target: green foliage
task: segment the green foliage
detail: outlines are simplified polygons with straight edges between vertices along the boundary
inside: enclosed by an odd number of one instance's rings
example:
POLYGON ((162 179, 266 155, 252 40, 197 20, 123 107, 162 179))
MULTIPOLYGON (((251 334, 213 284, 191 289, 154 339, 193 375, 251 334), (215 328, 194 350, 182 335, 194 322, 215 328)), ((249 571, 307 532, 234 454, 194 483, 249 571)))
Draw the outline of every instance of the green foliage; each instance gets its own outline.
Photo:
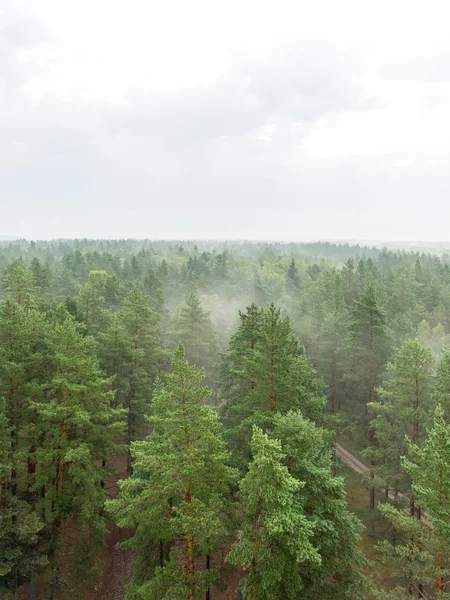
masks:
MULTIPOLYGON (((108 376, 113 377, 112 387, 115 392, 115 404, 127 409, 127 425, 126 432, 128 445, 141 434, 145 421, 144 417, 149 412, 154 383, 158 375, 164 354, 161 350, 160 343, 159 317, 149 307, 147 298, 136 288, 132 288, 125 299, 123 308, 114 315, 104 333, 100 334, 100 352, 101 363, 108 376)), ((131 455, 128 453, 128 472, 131 468, 131 455)))
MULTIPOLYGON (((450 257, 330 243, 299 244, 236 242, 117 240, 66 240, 35 242, 20 241, 0 243, 0 289, 4 297, 0 310, 0 397, 4 400, 0 413, 0 547, 1 585, 11 595, 17 586, 48 569, 49 593, 64 595, 69 588, 57 587, 73 572, 83 579, 100 565, 94 548, 99 547, 106 527, 102 514, 108 468, 117 449, 115 443, 142 439, 157 426, 146 421, 156 387, 160 395, 159 376, 167 370, 165 343, 174 350, 180 340, 185 343, 187 359, 207 370, 208 383, 214 386, 214 402, 221 402, 224 431, 235 463, 244 475, 249 468, 251 428, 255 423, 282 444, 281 465, 290 469, 290 476, 306 485, 293 492, 294 505, 314 530, 309 540, 323 562, 302 564, 296 574, 302 582, 296 597, 363 598, 360 555, 354 550, 359 527, 345 509, 340 480, 331 478, 330 449, 334 432, 326 433, 317 424, 335 425, 338 438, 349 449, 360 451, 366 446, 371 417, 376 431, 370 442, 377 476, 370 485, 409 492, 412 473, 401 468, 401 456, 420 465, 404 440, 405 433, 424 450, 435 404, 440 403, 448 422, 450 401, 450 360, 447 346, 450 333, 450 257), (77 551, 58 565, 58 552, 66 549, 65 526, 78 528, 84 538, 77 551), (222 356, 217 384, 214 378, 218 349, 228 347, 222 356), (325 394, 337 419, 324 417, 325 394), (56 483, 60 459, 64 457, 62 490, 56 483), (435 387, 429 351, 438 362, 435 387), (64 417, 64 393, 74 410, 64 417), (393 346, 400 349, 384 373, 393 346), (61 424, 71 423, 66 436, 61 435, 61 424), (235 334, 236 312, 243 307, 235 334), (419 403, 414 407, 416 378, 419 403), (118 421, 126 419, 124 433, 118 421)), ((129 598, 142 598, 150 595, 185 598, 191 592, 192 577, 187 578, 182 547, 173 531, 166 540, 149 534, 142 525, 138 560, 129 598)), ((412 534, 398 532, 398 547, 412 554, 420 541, 416 581, 434 588, 436 558, 431 533, 411 518, 415 542, 407 546, 412 534)), ((218 573, 195 569, 195 593, 203 593, 218 573)), ((227 491, 224 496, 223 531, 230 532, 231 497, 227 491)), ((407 582, 398 574, 399 589, 385 594, 409 594, 407 582)), ((417 485, 412 498, 416 518, 419 504, 417 485)), ((420 483, 430 491, 436 479, 420 483)), ((407 564, 394 554, 391 564, 407 564)), ((225 538, 213 535, 216 549, 225 538)))
POLYGON ((380 401, 369 405, 375 416, 372 423, 376 433, 377 445, 376 456, 379 467, 377 471, 387 484, 393 486, 396 492, 408 490, 409 480, 401 469, 400 458, 408 454, 407 437, 421 446, 426 437, 426 427, 431 424, 433 406, 432 399, 433 356, 431 350, 416 340, 409 339, 396 353, 393 362, 387 365, 387 373, 382 386, 378 391, 380 401))
MULTIPOLYGON (((106 495, 102 484, 108 474, 102 463, 102 458, 114 451, 115 441, 123 432, 122 411, 111 408, 112 394, 109 381, 101 376, 96 358, 94 339, 83 335, 77 323, 67 314, 62 323, 56 323, 48 333, 45 340, 49 351, 47 367, 48 378, 41 384, 31 383, 32 399, 30 403, 31 418, 26 428, 29 436, 38 442, 32 453, 32 460, 36 467, 35 482, 32 489, 36 492, 42 490, 38 504, 40 513, 44 517, 53 567, 58 563, 61 527, 71 519, 83 538, 90 541, 88 546, 80 545, 79 550, 85 549, 91 553, 102 544, 106 523, 102 510, 106 495)), ((86 569, 83 576, 89 576, 86 569)))
POLYGON ((366 565, 363 555, 358 551, 356 545, 361 536, 362 528, 357 518, 349 512, 346 504, 343 479, 332 476, 331 446, 332 434, 303 417, 300 412, 291 411, 285 415, 277 415, 272 436, 281 441, 282 450, 285 456, 283 461, 291 476, 305 484, 294 493, 297 501, 302 508, 305 517, 314 528, 310 541, 320 556, 321 563, 302 564, 299 570, 304 592, 296 598, 347 599, 365 599, 367 595, 364 576, 362 570, 366 565))
POLYGON ((226 435, 230 442, 236 462, 243 470, 249 457, 249 444, 253 423, 269 429, 276 413, 285 413, 290 410, 300 408, 306 416, 318 420, 322 418, 324 403, 323 386, 310 364, 292 331, 289 319, 281 317, 280 311, 273 304, 267 309, 257 309, 256 305, 249 306, 246 313, 240 313, 241 324, 231 340, 229 351, 224 357, 221 367, 223 386, 224 418, 227 429, 226 435))
POLYGON ((230 563, 241 565, 248 573, 242 585, 248 600, 269 600, 285 598, 297 598, 303 586, 299 571, 300 563, 320 564, 320 556, 311 542, 315 526, 303 515, 303 507, 296 497, 296 492, 305 485, 290 475, 287 467, 283 465, 284 455, 279 441, 272 439, 260 429, 254 426, 251 447, 253 458, 247 474, 240 484, 240 489, 244 514, 242 533, 239 539, 233 546, 227 558, 230 563))
MULTIPOLYGON (((380 545, 385 560, 389 561, 398 581, 403 582, 403 586, 398 586, 396 593, 398 598, 415 598, 418 590, 425 586, 432 586, 436 588, 436 598, 443 599, 449 597, 448 586, 450 551, 450 427, 445 421, 440 406, 436 412, 433 426, 429 432, 429 437, 423 448, 410 442, 408 452, 410 459, 402 458, 402 465, 412 481, 412 487, 417 502, 421 509, 422 521, 406 510, 401 510, 389 505, 383 505, 382 513, 391 521, 400 535, 400 542, 394 548, 385 542, 380 545)), ((378 597, 385 598, 385 593, 382 589, 378 597)))
POLYGON ((190 294, 187 299, 185 306, 181 306, 172 319, 167 336, 169 345, 175 348, 178 343, 182 343, 185 349, 187 359, 193 364, 200 368, 204 367, 208 375, 211 375, 213 364, 216 360, 218 348, 218 339, 217 332, 214 328, 209 313, 203 309, 199 298, 194 294, 190 294))
POLYGON ((163 566, 156 570, 151 580, 138 582, 142 587, 138 594, 146 594, 148 598, 175 598, 204 597, 206 586, 204 574, 195 572, 194 556, 210 554, 216 552, 227 536, 230 510, 228 496, 235 474, 227 465, 228 455, 224 443, 219 436, 220 425, 217 414, 212 407, 206 406, 211 391, 202 385, 204 371, 198 371, 185 360, 183 347, 179 346, 174 356, 172 373, 166 375, 158 387, 153 400, 150 423, 154 426, 147 440, 132 443, 133 473, 129 479, 120 482, 121 493, 117 499, 107 504, 120 526, 134 527, 136 531, 130 545, 139 549, 146 548, 149 542, 160 540, 173 549, 170 560, 164 560, 163 566), (187 572, 181 565, 183 555, 188 562, 187 572))

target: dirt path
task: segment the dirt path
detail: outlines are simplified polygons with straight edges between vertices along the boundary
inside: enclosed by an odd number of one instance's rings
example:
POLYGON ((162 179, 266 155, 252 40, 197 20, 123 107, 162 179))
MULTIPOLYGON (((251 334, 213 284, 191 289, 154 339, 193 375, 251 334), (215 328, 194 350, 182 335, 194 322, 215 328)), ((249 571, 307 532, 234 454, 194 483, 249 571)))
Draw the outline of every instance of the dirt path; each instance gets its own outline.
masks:
POLYGON ((369 468, 357 458, 349 452, 344 448, 338 444, 336 444, 336 456, 340 457, 343 462, 350 468, 355 471, 361 474, 369 473, 369 468))
MULTIPOLYGON (((365 464, 340 445, 336 443, 336 456, 340 457, 343 462, 351 469, 361 474, 369 474, 370 470, 365 464)), ((398 499, 407 501, 408 497, 400 492, 399 491, 396 499, 394 492, 389 491, 388 495, 389 499, 394 501, 398 499)), ((426 512, 422 512, 421 520, 429 527, 432 527, 429 517, 426 512)))

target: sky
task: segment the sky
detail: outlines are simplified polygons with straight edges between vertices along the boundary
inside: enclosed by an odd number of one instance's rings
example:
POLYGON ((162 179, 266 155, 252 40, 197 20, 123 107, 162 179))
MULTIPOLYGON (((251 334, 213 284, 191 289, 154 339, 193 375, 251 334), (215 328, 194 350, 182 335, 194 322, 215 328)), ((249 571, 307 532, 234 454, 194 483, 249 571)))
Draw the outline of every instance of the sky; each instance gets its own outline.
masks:
POLYGON ((445 0, 424 2, 396 0, 361 1, 213 0, 94 0, 0 0, 0 235, 37 239, 68 237, 112 238, 317 240, 329 239, 450 241, 450 5, 445 0))

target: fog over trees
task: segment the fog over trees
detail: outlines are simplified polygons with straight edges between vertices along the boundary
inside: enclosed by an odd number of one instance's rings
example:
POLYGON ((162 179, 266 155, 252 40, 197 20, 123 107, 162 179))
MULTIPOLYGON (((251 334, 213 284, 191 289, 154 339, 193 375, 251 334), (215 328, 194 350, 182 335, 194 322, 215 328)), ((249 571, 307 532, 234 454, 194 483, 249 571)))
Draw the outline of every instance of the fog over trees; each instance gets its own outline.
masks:
POLYGON ((6 599, 105 598, 170 600, 219 599, 238 594, 254 600, 302 599, 447 598, 450 544, 448 528, 450 368, 450 257, 352 244, 113 240, 9 241, 0 245, 0 595, 6 599), (341 447, 364 467, 359 475, 341 461, 341 447), (115 557, 125 557, 127 569, 114 566, 115 557))

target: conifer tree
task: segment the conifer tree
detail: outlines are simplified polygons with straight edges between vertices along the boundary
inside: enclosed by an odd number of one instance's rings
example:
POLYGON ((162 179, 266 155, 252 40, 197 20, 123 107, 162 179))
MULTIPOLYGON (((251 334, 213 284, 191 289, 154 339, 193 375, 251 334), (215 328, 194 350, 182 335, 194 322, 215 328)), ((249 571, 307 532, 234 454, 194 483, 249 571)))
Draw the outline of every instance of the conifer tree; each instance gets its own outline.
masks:
POLYGON ((78 293, 76 300, 81 322, 85 325, 88 334, 95 336, 106 327, 110 315, 103 309, 104 299, 100 294, 97 286, 96 286, 89 280, 85 285, 79 286, 78 293))
POLYGON ((442 352, 440 361, 439 362, 436 375, 436 383, 433 395, 435 402, 439 403, 444 411, 447 419, 450 417, 450 348, 445 348, 442 352))
POLYGON ((301 565, 299 569, 304 592, 296 598, 319 598, 323 600, 336 600, 340 599, 365 600, 367 596, 363 572, 366 562, 362 554, 356 547, 361 536, 362 528, 358 520, 348 509, 345 498, 344 483, 342 478, 333 476, 331 455, 333 442, 332 433, 318 426, 303 417, 299 411, 291 411, 284 415, 277 415, 272 435, 281 442, 282 451, 285 456, 283 463, 288 469, 290 476, 305 484, 295 492, 296 501, 302 506, 304 516, 314 527, 311 542, 321 557, 321 563, 316 563, 301 565))
POLYGON ((335 270, 325 272, 321 282, 323 291, 324 302, 323 307, 323 316, 320 326, 319 341, 320 371, 329 387, 331 399, 331 411, 333 415, 337 415, 338 409, 338 401, 341 384, 344 377, 345 354, 348 347, 349 327, 349 315, 345 303, 341 277, 335 270))
MULTIPOLYGON (((385 315, 378 302, 373 284, 368 282, 358 300, 354 302, 351 315, 351 338, 354 345, 354 367, 362 382, 361 390, 364 407, 370 403, 372 407, 376 400, 376 389, 381 373, 386 353, 386 332, 385 315)), ((372 534, 374 529, 373 514, 375 510, 375 489, 374 476, 375 454, 375 428, 370 425, 369 434, 370 464, 371 468, 370 511, 372 513, 370 529, 372 534)))
POLYGON ((247 573, 243 586, 247 600, 278 600, 290 598, 298 598, 303 586, 299 568, 301 563, 320 565, 320 557, 311 540, 314 532, 314 525, 306 519, 303 513, 303 507, 296 497, 297 491, 305 485, 291 476, 288 469, 283 463, 285 458, 279 441, 272 439, 260 429, 254 425, 251 446, 253 459, 247 474, 240 484, 240 489, 244 514, 243 530, 239 540, 234 544, 227 558, 230 563, 241 565, 247 573))
POLYGON ((261 339, 261 333, 262 309, 252 302, 244 311, 238 310, 239 325, 235 332, 231 335, 227 351, 221 355, 222 360, 218 367, 219 383, 222 395, 226 402, 224 414, 225 424, 229 429, 241 419, 239 413, 233 418, 233 407, 241 402, 242 398, 256 385, 247 378, 239 376, 244 370, 246 363, 250 358, 257 344, 261 339))
MULTIPOLYGON (((102 365, 109 377, 114 375, 113 388, 116 393, 115 402, 127 410, 127 424, 126 433, 128 445, 139 436, 145 421, 144 416, 148 413, 152 395, 153 386, 159 371, 162 358, 160 343, 159 318, 150 308, 146 297, 137 289, 133 288, 126 297, 124 307, 114 316, 105 333, 100 336, 101 344, 100 354, 102 365)), ((127 468, 130 473, 131 467, 131 456, 128 452, 127 468)))
MULTIPOLYGON (((396 353, 393 362, 388 364, 383 387, 379 388, 379 401, 370 405, 370 410, 375 416, 372 423, 377 439, 376 462, 380 465, 377 470, 380 477, 384 478, 387 490, 392 485, 396 498, 399 490, 403 492, 409 491, 409 479, 404 477, 404 473, 401 468, 401 457, 406 456, 408 452, 406 436, 415 444, 421 446, 426 436, 426 428, 430 423, 433 408, 431 394, 433 358, 432 351, 418 341, 408 339, 396 353)), ((411 497, 411 511, 414 516, 414 498, 411 497)))
POLYGON ((294 258, 293 257, 288 268, 287 279, 287 285, 290 292, 294 294, 299 292, 300 285, 300 278, 298 274, 298 270, 296 266, 294 258))
POLYGON ((2 450, 2 462, 0 484, 0 517, 1 521, 0 556, 0 588, 8 589, 14 593, 18 585, 32 576, 35 570, 45 562, 45 557, 37 546, 38 535, 43 525, 37 513, 34 496, 31 492, 35 483, 33 462, 30 456, 33 449, 33 438, 25 432, 31 418, 29 408, 28 389, 33 380, 38 382, 39 374, 43 369, 39 347, 39 339, 42 334, 42 317, 32 306, 26 297, 18 297, 14 294, 15 299, 7 298, 0 307, 0 403, 2 407, 2 450))
POLYGON ((169 344, 173 347, 180 343, 185 347, 186 357, 188 361, 196 366, 205 368, 207 375, 211 376, 212 372, 213 364, 217 357, 218 347, 218 336, 211 320, 210 313, 203 309, 199 298, 194 294, 190 294, 186 301, 186 305, 181 307, 175 314, 172 320, 169 328, 168 337, 169 344))
POLYGON ((120 526, 133 527, 137 530, 130 544, 142 552, 150 541, 171 547, 172 551, 169 561, 161 554, 161 564, 148 581, 135 581, 134 590, 149 599, 162 600, 189 600, 203 598, 214 577, 214 572, 197 572, 195 560, 199 556, 209 556, 218 550, 226 537, 229 508, 229 489, 236 475, 227 465, 228 454, 223 441, 218 437, 220 426, 217 415, 213 408, 206 406, 211 390, 202 386, 205 371, 198 371, 185 360, 183 348, 181 344, 174 355, 172 373, 167 374, 155 393, 150 420, 154 428, 146 440, 132 443, 133 473, 129 479, 120 482, 120 496, 108 505, 120 526), (174 546, 175 539, 180 545, 174 546))
MULTIPOLYGON (((228 385, 223 394, 225 405, 223 409, 227 430, 226 434, 237 462, 244 469, 249 457, 249 446, 252 425, 257 424, 265 428, 270 427, 277 412, 285 413, 291 409, 300 408, 305 415, 318 421, 322 418, 324 403, 322 383, 313 370, 301 347, 292 332, 289 319, 281 317, 280 311, 272 304, 267 310, 262 309, 255 334, 257 340, 254 346, 239 356, 240 367, 230 370, 228 385), (226 392, 230 393, 230 398, 224 396, 226 392)), ((225 356, 224 365, 230 364, 236 357, 234 347, 238 349, 238 341, 247 337, 246 327, 252 322, 242 320, 240 327, 232 340, 232 346, 229 354, 225 356)), ((256 316, 253 308, 247 315, 256 316)))
POLYGON ((425 516, 420 522, 407 509, 398 509, 387 503, 380 508, 383 514, 399 532, 399 542, 394 547, 386 541, 380 544, 384 559, 390 566, 398 584, 395 590, 388 593, 381 588, 378 593, 378 597, 383 600, 394 597, 399 599, 422 598, 432 597, 442 600, 450 596, 449 584, 450 564, 450 426, 444 421, 442 408, 437 408, 433 426, 429 431, 428 439, 422 448, 410 441, 408 451, 409 458, 402 458, 402 465, 412 482, 413 493, 425 516), (428 590, 435 588, 435 593, 430 596, 428 590))
POLYGON ((143 286, 144 292, 149 298, 149 303, 152 310, 157 313, 162 314, 163 310, 164 310, 165 300, 163 288, 161 281, 152 265, 150 263, 147 267, 145 275, 143 279, 143 286))
POLYGON ((13 271, 6 276, 5 281, 7 286, 6 290, 9 297, 15 300, 18 304, 22 304, 27 297, 36 293, 37 289, 36 281, 32 271, 19 263, 13 270, 13 271))
POLYGON ((422 449, 416 444, 410 444, 410 452, 411 460, 403 458, 403 466, 413 481, 413 491, 419 504, 426 512, 427 519, 431 517, 433 546, 429 549, 433 552, 437 574, 436 581, 436 597, 442 599, 445 593, 450 596, 449 582, 450 562, 450 426, 444 421, 442 409, 439 407, 435 414, 434 427, 430 430, 426 444, 422 449))
MULTIPOLYGON (((81 561, 85 552, 89 553, 92 569, 98 562, 92 552, 102 544, 106 523, 102 511, 105 495, 102 483, 107 475, 102 465, 102 458, 115 449, 114 441, 123 431, 120 412, 111 408, 110 382, 101 376, 95 354, 95 343, 93 338, 83 336, 78 325, 67 312, 63 321, 56 324, 49 333, 46 342, 49 349, 48 367, 49 379, 42 384, 34 384, 31 389, 34 400, 30 400, 30 409, 35 415, 27 429, 32 437, 41 441, 35 450, 33 459, 36 464, 36 489, 41 489, 41 513, 45 522, 45 531, 52 574, 50 586, 50 598, 56 597, 59 586, 64 583, 61 577, 60 566, 63 539, 61 534, 62 528, 70 519, 81 535, 82 543, 79 548, 81 561)), ((84 562, 84 578, 89 574, 88 563, 84 562)))

